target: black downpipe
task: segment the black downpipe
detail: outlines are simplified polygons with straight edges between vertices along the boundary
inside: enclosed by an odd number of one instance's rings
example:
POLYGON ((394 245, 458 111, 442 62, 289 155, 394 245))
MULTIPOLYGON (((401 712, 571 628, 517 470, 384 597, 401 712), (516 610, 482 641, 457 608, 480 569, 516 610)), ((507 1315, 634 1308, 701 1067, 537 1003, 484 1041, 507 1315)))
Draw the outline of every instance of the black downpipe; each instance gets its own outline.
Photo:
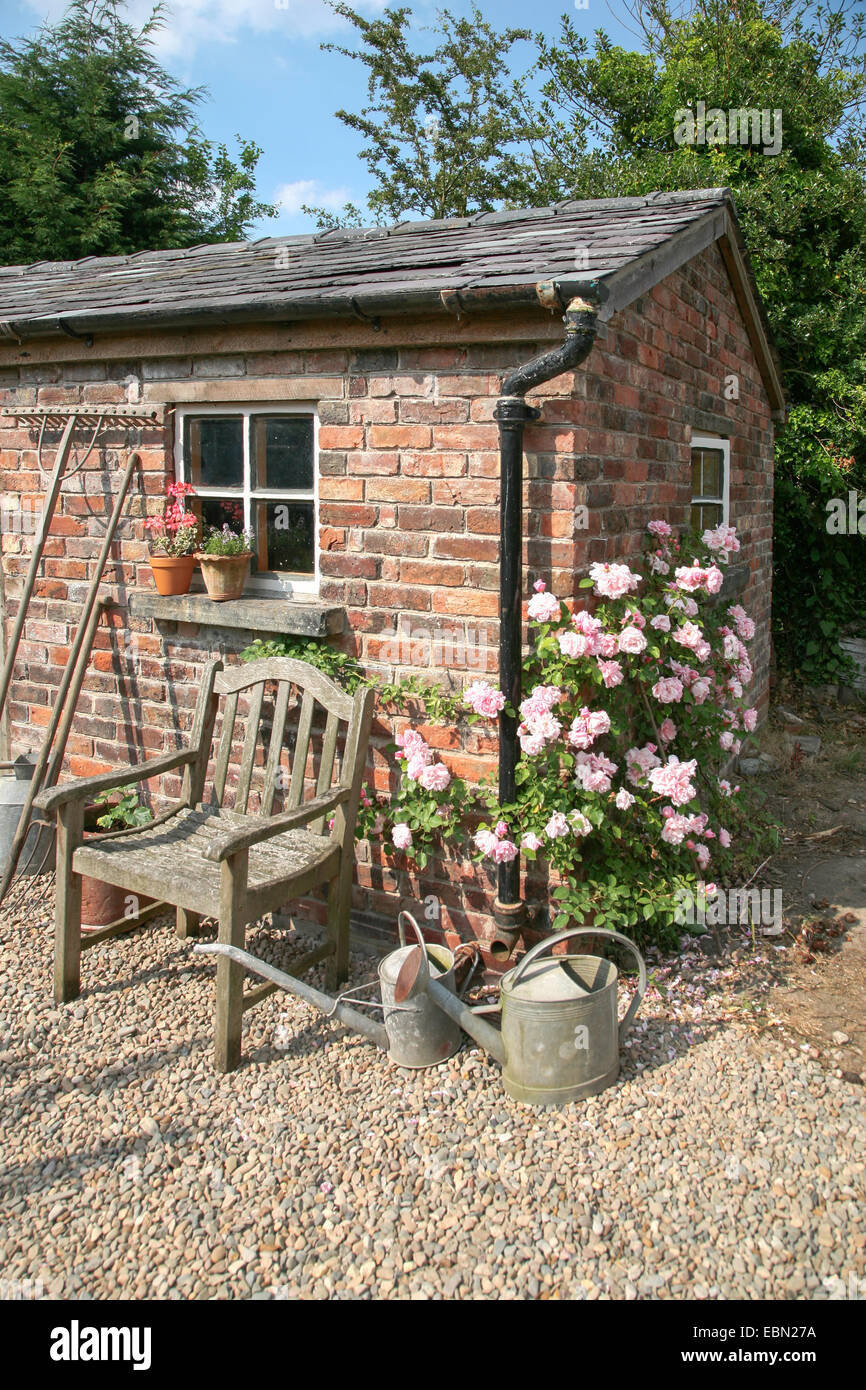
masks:
MULTIPOLYGON (((521 698, 522 648, 522 537, 523 440, 526 422, 537 419, 541 413, 523 399, 527 392, 580 364, 588 355, 596 337, 598 305, 586 299, 572 299, 565 314, 566 340, 562 346, 519 367, 505 379, 494 417, 499 424, 501 497, 500 538, 500 687, 515 715, 521 698)), ((506 960, 514 950, 526 920, 526 907, 520 896, 520 855, 511 862, 498 865, 497 897, 494 905, 495 933, 490 945, 491 955, 506 960)), ((515 775, 518 758, 517 717, 502 710, 499 725, 499 802, 504 805, 514 801, 516 789, 515 775)))

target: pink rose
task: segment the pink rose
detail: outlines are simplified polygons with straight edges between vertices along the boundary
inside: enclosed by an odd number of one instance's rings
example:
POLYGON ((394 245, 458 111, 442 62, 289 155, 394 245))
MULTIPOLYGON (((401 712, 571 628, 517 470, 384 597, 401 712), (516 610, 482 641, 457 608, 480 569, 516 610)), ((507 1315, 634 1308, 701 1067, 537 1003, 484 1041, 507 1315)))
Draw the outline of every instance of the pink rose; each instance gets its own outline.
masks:
POLYGON ((662 723, 659 729, 659 733, 662 740, 666 742, 670 742, 676 737, 677 729, 675 723, 670 718, 666 718, 662 723))
POLYGON ((499 841, 494 833, 488 830, 479 830, 474 837, 474 843, 477 850, 486 856, 490 856, 495 848, 499 843, 499 841))
POLYGON ((624 678, 622 665, 616 661, 611 661, 603 660, 598 662, 605 687, 612 688, 621 684, 624 678))
POLYGON ((497 863, 511 862, 517 856, 518 852, 516 844, 510 840, 506 839, 502 839, 497 841, 495 846, 491 852, 491 858, 497 863))
POLYGON ((527 850, 532 852, 536 852, 542 848, 543 842, 534 832, 528 832, 522 836, 521 844, 522 850, 527 850))
POLYGON ((667 632, 671 631, 671 623, 668 614, 659 614, 651 619, 650 626, 655 629, 667 632))
POLYGON ((550 838, 564 837, 569 831, 569 826, 566 817, 560 812, 554 812, 545 828, 546 835, 550 838))
POLYGON ((504 707, 506 700, 503 692, 494 690, 487 682, 476 681, 464 691, 464 701, 476 714, 489 718, 495 718, 504 707))
POLYGON ((731 844, 731 836, 727 829, 723 828, 720 828, 718 837, 721 846, 725 849, 729 848, 731 844))
POLYGON ((447 767, 442 762, 434 764, 429 764, 423 768, 417 780, 422 787, 429 791, 444 791, 448 786, 451 780, 451 775, 447 767))
POLYGON ((533 620, 539 622, 552 622, 558 620, 561 614, 560 602, 555 596, 542 591, 535 594, 528 604, 528 616, 533 620))
POLYGON ((618 641, 618 647, 620 651, 631 654, 639 654, 647 648, 647 642, 642 632, 634 625, 625 628, 620 634, 618 641))
POLYGON ((655 698, 662 703, 672 703, 681 701, 683 696, 683 684, 677 677, 662 677, 652 688, 652 693, 655 698))
POLYGON ((618 791, 615 799, 615 803, 618 808, 622 810, 629 809, 636 799, 633 795, 623 788, 618 791))
POLYGON ((602 597, 616 598, 636 590, 640 581, 640 575, 633 573, 625 564, 605 564, 596 562, 589 567, 589 576, 593 581, 596 593, 602 597))
POLYGON ((391 836, 392 842, 397 849, 402 850, 407 850, 412 846, 413 840, 412 833, 408 825, 404 823, 399 823, 393 827, 391 836))

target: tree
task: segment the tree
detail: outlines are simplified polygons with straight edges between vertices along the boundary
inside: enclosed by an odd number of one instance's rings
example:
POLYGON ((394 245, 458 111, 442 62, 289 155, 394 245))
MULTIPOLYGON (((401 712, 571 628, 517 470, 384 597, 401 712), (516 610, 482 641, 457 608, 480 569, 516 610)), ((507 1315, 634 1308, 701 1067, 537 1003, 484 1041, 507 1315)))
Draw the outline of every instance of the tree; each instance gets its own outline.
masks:
POLYGON ((492 32, 440 15, 434 57, 418 55, 408 44, 409 10, 386 11, 385 20, 369 25, 343 4, 335 7, 359 29, 366 46, 353 55, 369 67, 372 110, 341 118, 370 141, 362 156, 378 182, 369 203, 383 217, 468 211, 493 205, 537 206, 569 198, 638 195, 663 190, 726 186, 732 191, 758 285, 780 356, 791 416, 777 442, 776 637, 783 656, 815 681, 840 673, 838 634, 866 611, 865 539, 857 536, 840 543, 823 529, 826 499, 866 483, 866 132, 863 117, 866 77, 863 20, 842 6, 828 9, 797 0, 632 0, 639 52, 617 46, 600 30, 591 45, 565 15, 556 39, 536 34, 537 61, 532 71, 509 84, 501 60, 523 31, 492 32), (689 143, 682 115, 701 103, 709 110, 781 114, 780 147, 771 155, 738 124, 737 137, 689 143), (507 141, 486 143, 468 105, 451 105, 466 68, 490 81, 507 141), (443 158, 425 159, 420 134, 427 111, 450 119, 463 140, 443 147, 443 158), (478 148, 483 160, 464 159, 478 148))
POLYGON ((844 669, 837 638, 866 611, 866 543, 861 536, 830 537, 825 528, 827 500, 866 483, 866 223, 866 142, 862 111, 866 85, 863 20, 841 9, 813 9, 801 0, 688 0, 675 11, 667 0, 637 0, 632 11, 646 51, 626 52, 598 33, 593 51, 566 17, 556 43, 539 36, 540 104, 528 114, 543 133, 522 169, 526 201, 636 194, 659 189, 729 186, 733 193, 757 282, 779 352, 791 414, 776 448, 775 587, 774 630, 780 657, 812 680, 833 679, 844 669), (752 142, 722 143, 679 143, 683 110, 695 111, 700 100, 710 110, 766 109, 780 114, 781 149, 772 156, 752 142))
MULTIPOLYGON (((365 138, 361 156, 377 183, 367 202, 375 220, 394 221, 408 216, 440 218, 490 210, 521 192, 513 182, 518 169, 516 150, 529 131, 507 63, 513 45, 531 39, 531 31, 509 27, 498 34, 474 6, 471 18, 458 18, 445 10, 429 33, 437 42, 419 51, 412 44, 410 8, 386 8, 381 19, 366 20, 348 5, 328 0, 335 12, 356 28, 361 46, 356 49, 325 43, 323 49, 352 58, 367 67, 369 104, 359 113, 337 110, 338 119, 365 138)), ((340 218, 312 208, 321 225, 358 225, 363 214, 349 204, 340 218)))
POLYGON ((241 239, 255 218, 276 213, 274 209, 255 200, 255 169, 261 150, 239 136, 237 161, 204 138, 194 118, 204 90, 181 88, 153 57, 152 37, 165 18, 161 3, 139 31, 122 20, 123 0, 74 0, 57 27, 43 26, 36 36, 16 42, 0 41, 0 186, 0 262, 8 264, 45 259, 66 259, 186 246, 197 242, 241 239))

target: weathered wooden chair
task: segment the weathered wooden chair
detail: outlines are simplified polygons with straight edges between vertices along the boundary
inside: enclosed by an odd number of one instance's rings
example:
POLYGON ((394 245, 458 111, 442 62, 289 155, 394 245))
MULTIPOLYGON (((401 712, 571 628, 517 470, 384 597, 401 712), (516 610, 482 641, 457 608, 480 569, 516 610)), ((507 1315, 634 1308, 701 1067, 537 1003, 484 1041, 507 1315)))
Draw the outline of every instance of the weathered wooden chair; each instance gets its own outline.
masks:
MULTIPOLYGON (((349 913, 354 857, 354 833, 370 730, 374 691, 362 686, 352 698, 313 666, 292 659, 276 657, 224 671, 219 661, 208 665, 200 690, 188 749, 109 773, 65 783, 42 793, 35 804, 57 818, 54 985, 57 1003, 76 999, 80 988, 80 952, 117 929, 109 928, 81 940, 81 873, 177 907, 177 935, 193 935, 202 916, 218 918, 220 942, 244 947, 246 924, 324 884, 328 886, 327 941, 297 961, 292 973, 299 974, 326 958, 329 989, 344 981, 348 973, 349 913), (83 809, 96 793, 184 768, 181 800, 147 826, 83 841, 83 809), (244 734, 232 808, 223 804, 231 795, 230 768, 236 721, 244 734), (288 773, 281 763, 293 690, 294 749, 288 773), (218 704, 222 703, 222 721, 211 784, 205 791, 218 704), (270 739, 259 738, 266 692, 274 687, 270 739), (257 813, 248 813, 253 773, 263 769, 257 813), (271 814, 277 787, 285 788, 281 813, 271 814), (237 716, 240 695, 249 699, 247 716, 237 716), (314 747, 315 730, 322 728, 321 749, 314 747), (305 800, 305 786, 315 794, 305 800)), ((243 992, 244 968, 221 956, 216 969, 215 1062, 218 1071, 231 1071, 240 1061, 242 1014, 276 988, 269 983, 243 992)))

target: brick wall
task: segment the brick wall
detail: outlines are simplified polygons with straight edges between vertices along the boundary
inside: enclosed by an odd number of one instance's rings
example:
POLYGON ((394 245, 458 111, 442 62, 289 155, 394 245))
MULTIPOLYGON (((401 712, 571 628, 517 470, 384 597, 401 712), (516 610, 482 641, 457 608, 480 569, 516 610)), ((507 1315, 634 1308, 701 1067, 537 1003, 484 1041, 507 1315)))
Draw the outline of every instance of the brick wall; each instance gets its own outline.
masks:
MULTIPOLYGON (((115 403, 139 394, 146 403, 308 401, 319 411, 321 596, 346 606, 348 630, 338 641, 384 681, 423 668, 452 687, 497 670, 499 445, 493 411, 504 371, 561 340, 562 323, 541 312, 520 317, 390 322, 379 335, 360 325, 313 325, 288 332, 268 327, 99 339, 90 351, 68 341, 0 347, 0 395, 4 404, 115 403)), ((588 362, 532 394, 542 418, 526 430, 525 547, 526 582, 541 576, 561 597, 573 596, 588 562, 639 552, 651 516, 685 524, 690 500, 691 432, 731 434, 731 515, 742 536, 750 577, 743 603, 756 619, 754 698, 765 706, 768 680, 772 496, 772 428, 767 400, 720 254, 712 247, 603 326, 588 362), (724 399, 727 374, 738 377, 739 399, 724 399), (584 507, 589 526, 575 527, 584 507)), ((131 446, 142 454, 142 486, 106 577, 119 604, 98 640, 68 750, 68 772, 80 776, 176 747, 190 724, 202 662, 215 654, 233 661, 252 634, 129 618, 128 590, 151 585, 140 518, 147 506, 157 511, 172 457, 172 411, 162 426, 106 436, 105 445, 64 489, 21 647, 10 707, 13 752, 37 746, 74 632, 89 565, 96 558, 118 468, 131 446)), ((394 918, 398 898, 408 903, 432 893, 441 899, 444 928, 486 937, 491 928, 492 874, 447 854, 420 879, 363 845, 359 859, 356 908, 394 918)), ((27 519, 45 488, 36 468, 35 431, 0 427, 0 483, 5 500, 2 554, 7 613, 13 616, 31 541, 27 519)), ((472 779, 494 768, 495 742, 476 727, 461 740, 441 729, 426 732, 454 772, 472 779)), ((379 719, 374 732, 370 779, 381 789, 394 775, 385 749, 395 726, 379 719)), ((177 780, 168 778, 156 796, 176 792, 177 780)))

